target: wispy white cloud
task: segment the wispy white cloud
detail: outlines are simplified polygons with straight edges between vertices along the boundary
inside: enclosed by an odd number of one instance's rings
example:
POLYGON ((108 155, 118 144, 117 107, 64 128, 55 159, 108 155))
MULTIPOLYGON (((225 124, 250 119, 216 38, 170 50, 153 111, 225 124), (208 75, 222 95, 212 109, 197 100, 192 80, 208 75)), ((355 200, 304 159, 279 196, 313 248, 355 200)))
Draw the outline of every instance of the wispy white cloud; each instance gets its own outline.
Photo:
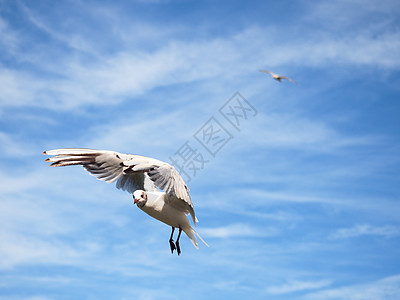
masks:
POLYGON ((11 54, 15 55, 15 51, 19 45, 19 39, 18 34, 14 31, 13 30, 1 16, 0 18, 0 45, 3 45, 3 49, 7 51, 11 54))
POLYGON ((273 294, 277 295, 281 294, 285 294, 302 291, 314 290, 323 288, 329 286, 332 282, 329 280, 307 281, 303 281, 293 280, 283 285, 277 286, 271 286, 266 289, 267 294, 273 294))
POLYGON ((71 244, 64 241, 51 239, 51 240, 19 234, 15 234, 11 235, 7 233, 1 233, 1 238, 3 242, 0 248, 0 253, 3 258, 0 263, 0 269, 9 269, 19 265, 27 265, 48 264, 71 265, 74 260, 75 262, 90 252, 94 252, 98 250, 99 245, 84 242, 79 245, 72 246, 71 244))
POLYGON ((84 137, 82 137, 83 146, 108 149, 123 152, 141 154, 146 156, 159 155, 161 151, 166 157, 158 157, 167 162, 168 155, 172 155, 181 145, 185 140, 193 134, 190 128, 189 116, 181 110, 176 111, 166 114, 162 112, 146 113, 148 112, 138 112, 136 116, 132 118, 131 116, 117 120, 111 120, 107 123, 95 126, 89 129, 84 137), (151 153, 148 149, 153 149, 151 153))
POLYGON ((338 40, 324 39, 320 42, 315 44, 311 49, 303 44, 304 50, 300 53, 305 53, 306 48, 312 58, 309 62, 316 67, 319 64, 324 64, 325 66, 332 63, 337 63, 345 65, 349 64, 353 64, 361 66, 379 67, 391 69, 394 66, 400 66, 400 57, 395 51, 396 48, 400 46, 399 37, 400 39, 400 33, 396 32, 394 33, 386 33, 376 38, 371 35, 366 34, 358 36, 346 37, 338 40), (395 43, 393 39, 397 39, 395 43))
POLYGON ((273 192, 257 189, 247 189, 247 194, 253 195, 255 198, 260 199, 265 202, 267 198, 269 203, 277 201, 280 202, 284 201, 296 203, 312 203, 333 204, 345 204, 347 199, 342 199, 326 197, 302 194, 302 195, 293 194, 289 193, 273 192))
POLYGON ((400 294, 400 275, 395 275, 393 276, 387 277, 376 281, 363 284, 342 287, 329 289, 309 294, 303 297, 304 299, 315 300, 341 299, 356 300, 393 300, 398 299, 398 295, 400 294))
MULTIPOLYGON (((19 283, 26 282, 33 282, 37 284, 57 285, 58 284, 67 284, 72 283, 77 281, 76 278, 70 277, 63 275, 59 275, 52 277, 44 275, 42 276, 33 276, 25 275, 16 276, 12 274, 7 275, 9 276, 4 276, 3 279, 9 283, 15 284, 14 283, 19 281, 19 283)), ((1 287, 8 286, 3 281, 0 285, 1 287)))
POLYGON ((244 237, 259 237, 272 236, 277 234, 279 232, 274 228, 255 228, 247 224, 231 224, 226 226, 214 228, 201 228, 201 233, 208 237, 219 238, 244 237))
POLYGON ((331 31, 340 30, 353 27, 353 28, 361 30, 368 30, 381 28, 394 20, 399 10, 396 1, 391 0, 385 1, 373 0, 361 5, 365 2, 358 0, 354 1, 342 0, 333 2, 327 1, 321 1, 317 3, 305 3, 309 8, 303 18, 310 22, 315 22, 321 25, 325 30, 330 29, 331 31), (353 25, 363 24, 361 29, 353 25))
POLYGON ((10 135, 0 131, 0 149, 2 154, 7 157, 17 157, 21 158, 25 156, 31 156, 36 153, 35 152, 36 149, 32 149, 35 147, 27 147, 28 143, 10 135))
POLYGON ((46 295, 36 295, 30 296, 24 297, 26 296, 17 295, 19 296, 6 296, 2 297, 2 299, 7 300, 49 300, 53 299, 53 298, 45 296, 46 295))
POLYGON ((364 236, 381 236, 387 238, 391 238, 396 237, 400 235, 400 228, 393 226, 374 226, 367 224, 363 224, 359 225, 349 228, 343 228, 338 230, 332 234, 331 238, 336 239, 344 239, 357 237, 364 236))
POLYGON ((0 104, 2 107, 15 106, 20 106, 25 105, 33 101, 32 96, 33 96, 32 92, 36 92, 42 88, 44 83, 42 80, 35 78, 29 74, 22 71, 19 71, 3 67, 0 70, 0 83, 2 91, 0 98, 0 104))
MULTIPOLYGON (((393 69, 400 65, 400 58, 396 50, 400 44, 400 32, 385 32, 377 37, 366 33, 355 36, 349 35, 334 39, 324 35, 309 39, 295 38, 282 44, 280 32, 274 28, 251 27, 222 38, 185 41, 175 37, 164 38, 165 43, 160 43, 150 51, 128 41, 118 52, 108 52, 93 54, 89 60, 78 55, 61 57, 55 61, 48 61, 39 50, 28 54, 39 69, 53 72, 57 77, 47 79, 19 70, 7 69, 3 70, 6 92, 2 97, 3 106, 27 105, 34 106, 44 106, 56 109, 71 109, 95 103, 99 105, 113 105, 149 92, 155 88, 197 81, 217 80, 219 84, 226 82, 233 84, 238 81, 237 77, 246 78, 248 82, 254 80, 251 75, 261 67, 268 65, 272 67, 292 65, 296 67, 303 66, 326 67, 333 64, 360 65, 393 69), (269 45, 268 51, 262 50, 265 45, 269 45)), ((37 26, 50 33, 55 38, 71 42, 74 33, 53 32, 51 25, 43 25, 38 16, 33 17, 31 12, 30 18, 37 26)), ((73 47, 89 49, 97 49, 93 40, 89 46, 76 42, 73 47)), ((104 32, 104 39, 111 38, 113 32, 104 32)), ((145 22, 142 27, 149 27, 145 22)), ((133 42, 136 36, 131 36, 133 42)))
POLYGON ((93 45, 89 43, 78 32, 69 33, 68 30, 64 32, 56 29, 53 25, 55 24, 48 23, 42 18, 40 14, 29 8, 21 2, 17 3, 21 9, 24 13, 27 19, 33 25, 50 36, 52 38, 66 45, 72 49, 88 53, 94 55, 96 54, 96 48, 92 47, 93 45))
MULTIPOLYGON (((306 150, 312 150, 322 152, 336 151, 341 148, 356 146, 363 146, 375 144, 379 138, 374 136, 357 136, 345 135, 337 130, 328 123, 318 120, 314 120, 307 118, 289 114, 264 113, 260 113, 254 121, 249 123, 244 129, 241 135, 241 139, 245 140, 251 140, 254 146, 265 146, 270 149, 277 148, 294 148, 292 149, 300 148, 306 150), (258 132, 263 132, 262 137, 258 132)), ((244 145, 248 144, 244 141, 244 145)))
MULTIPOLYGON (((142 253, 137 249, 147 249, 163 240, 156 228, 159 224, 150 222, 142 212, 129 203, 129 196, 122 203, 104 194, 91 200, 92 204, 87 202, 93 193, 81 194, 74 197, 70 191, 65 199, 61 188, 53 199, 41 197, 37 190, 31 191, 33 196, 24 195, 20 197, 3 197, 0 203, 1 210, 0 217, 0 235, 2 242, 0 246, 0 270, 6 270, 13 269, 19 266, 69 266, 105 272, 113 272, 131 276, 137 272, 142 274, 154 272, 153 268, 156 261, 145 256, 152 254, 146 252, 142 253), (113 241, 104 240, 104 233, 107 229, 112 231, 113 241), (134 226, 135 230, 131 230, 130 224, 133 219, 139 219, 139 223, 134 226), (149 238, 143 235, 144 229, 153 231, 149 238), (146 271, 144 265, 152 268, 146 271), (102 264, 97 264, 100 259, 102 264)), ((164 255, 168 255, 168 251, 160 251, 164 255)), ((183 245, 189 241, 182 240, 183 245)), ((167 250, 167 241, 165 245, 167 250)))
MULTIPOLYGON (((0 234, 2 241, 0 248, 0 253, 3 258, 0 262, 0 269, 6 269, 21 265, 38 265, 42 264, 71 265, 78 265, 87 258, 98 254, 103 246, 97 240, 84 237, 94 223, 102 222, 107 226, 119 228, 126 226, 127 217, 115 212, 120 208, 124 198, 120 196, 122 201, 115 201, 111 202, 112 196, 107 196, 101 188, 102 183, 88 176, 93 182, 101 184, 99 188, 92 189, 90 179, 86 184, 71 175, 70 170, 66 169, 61 172, 55 172, 50 176, 51 169, 46 167, 33 170, 31 165, 27 164, 24 168, 6 172, 0 172, 0 180, 2 184, 0 188, 1 199, 0 204, 0 234), (71 240, 67 241, 65 236, 70 236, 71 240), (72 236, 80 236, 84 238, 77 239, 72 236), (68 193, 64 193, 67 187, 68 193), (97 202, 100 205, 92 205, 97 202)), ((111 195, 114 188, 109 185, 111 195)), ((82 176, 87 176, 82 169, 82 176)), ((126 203, 129 207, 129 196, 126 203)))

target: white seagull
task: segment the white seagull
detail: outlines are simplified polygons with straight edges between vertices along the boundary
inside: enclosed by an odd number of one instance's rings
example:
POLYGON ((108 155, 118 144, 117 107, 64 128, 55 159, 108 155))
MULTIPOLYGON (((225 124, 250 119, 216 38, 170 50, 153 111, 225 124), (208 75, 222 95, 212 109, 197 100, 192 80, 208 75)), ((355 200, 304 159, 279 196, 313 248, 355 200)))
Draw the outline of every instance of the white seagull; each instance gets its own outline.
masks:
POLYGON ((284 79, 285 79, 293 83, 295 83, 295 81, 294 81, 288 77, 279 75, 267 70, 260 70, 260 72, 263 72, 267 74, 271 74, 272 78, 280 82, 284 79))
POLYGON ((197 220, 189 193, 189 189, 180 175, 174 167, 167 163, 155 159, 137 155, 123 154, 117 152, 111 151, 76 148, 67 148, 47 151, 42 152, 46 155, 53 155, 53 157, 47 158, 45 161, 53 163, 49 166, 57 167, 75 165, 81 165, 94 176, 101 180, 111 183, 116 181, 116 186, 118 189, 125 190, 133 194, 134 202, 139 208, 151 216, 172 227, 172 232, 169 241, 172 254, 175 248, 179 256, 181 252, 179 241, 182 230, 186 233, 193 245, 198 249, 196 235, 208 246, 206 242, 202 239, 192 227, 187 216, 190 214, 194 224, 196 225, 197 220), (173 235, 175 228, 179 228, 179 232, 176 243, 173 240, 173 235), (157 188, 165 191, 160 192, 157 188))

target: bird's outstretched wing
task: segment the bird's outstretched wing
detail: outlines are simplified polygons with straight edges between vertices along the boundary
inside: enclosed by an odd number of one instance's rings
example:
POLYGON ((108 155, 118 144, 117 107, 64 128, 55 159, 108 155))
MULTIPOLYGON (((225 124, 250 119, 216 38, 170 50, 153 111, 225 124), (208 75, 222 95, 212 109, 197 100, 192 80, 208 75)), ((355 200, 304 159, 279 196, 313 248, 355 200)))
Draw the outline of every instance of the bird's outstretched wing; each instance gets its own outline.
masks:
POLYGON ((264 72, 264 73, 273 75, 276 74, 272 72, 267 70, 260 70, 260 72, 264 72))
POLYGON ((163 190, 167 193, 166 201, 170 204, 182 210, 186 213, 190 213, 194 224, 198 221, 195 215, 193 204, 190 197, 189 189, 181 176, 174 167, 167 163, 156 160, 152 163, 148 165, 144 164, 140 165, 135 165, 135 160, 129 160, 124 162, 124 165, 134 172, 145 172, 158 188, 163 190))
POLYGON ((293 83, 297 83, 295 81, 288 77, 284 76, 280 76, 281 79, 285 79, 293 83))
POLYGON ((156 186, 163 190, 167 193, 166 202, 178 208, 186 213, 191 215, 193 222, 196 226, 197 219, 194 210, 192 202, 190 197, 189 190, 183 179, 174 167, 164 162, 163 165, 161 165, 148 171, 147 174, 154 182, 156 186))
POLYGON ((52 162, 51 166, 57 167, 73 165, 81 165, 94 176, 101 180, 111 183, 116 181, 116 187, 131 193, 138 189, 149 191, 157 191, 156 186, 167 194, 169 199, 173 199, 178 205, 186 208, 187 212, 191 214, 194 223, 196 224, 196 219, 192 202, 189 193, 189 189, 180 175, 175 168, 167 163, 151 158, 137 155, 125 154, 112 151, 77 148, 68 148, 46 151, 42 153, 46 155, 54 155, 45 161, 52 162))
POLYGON ((46 159, 47 162, 53 162, 50 166, 57 167, 75 165, 81 165, 94 176, 99 179, 108 183, 116 182, 116 186, 118 189, 125 190, 131 193, 138 189, 152 191, 156 190, 155 185, 145 173, 141 172, 130 172, 130 170, 123 166, 124 161, 131 160, 135 160, 139 164, 148 163, 147 158, 140 156, 123 154, 112 151, 99 150, 76 148, 67 148, 65 149, 59 149, 42 152, 46 155, 54 155, 54 156, 46 159))

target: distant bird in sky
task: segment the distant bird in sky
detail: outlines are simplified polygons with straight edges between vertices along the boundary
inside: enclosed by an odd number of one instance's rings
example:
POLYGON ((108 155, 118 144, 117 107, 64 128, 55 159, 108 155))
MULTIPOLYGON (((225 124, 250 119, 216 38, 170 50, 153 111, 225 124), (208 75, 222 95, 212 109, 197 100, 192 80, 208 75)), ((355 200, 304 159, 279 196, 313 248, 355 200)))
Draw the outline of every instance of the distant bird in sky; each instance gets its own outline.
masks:
POLYGON ((167 163, 155 159, 137 155, 125 154, 111 151, 76 148, 68 148, 46 151, 42 153, 46 155, 53 155, 53 157, 47 158, 45 161, 53 163, 49 166, 57 167, 75 165, 81 165, 94 176, 101 180, 111 183, 116 181, 116 188, 133 193, 134 203, 142 210, 154 218, 172 227, 172 232, 169 241, 171 252, 176 251, 179 256, 181 252, 179 242, 181 232, 184 231, 197 250, 198 248, 196 235, 208 246, 206 242, 202 239, 192 227, 187 216, 190 214, 194 224, 198 221, 195 215, 194 208, 189 194, 189 190, 183 179, 174 167, 167 163), (179 228, 179 231, 176 243, 172 240, 175 228, 179 228))
POLYGON ((293 83, 295 83, 295 81, 294 81, 288 77, 279 75, 267 70, 260 70, 260 72, 263 72, 267 74, 271 74, 272 78, 280 82, 284 79, 285 79, 293 83))

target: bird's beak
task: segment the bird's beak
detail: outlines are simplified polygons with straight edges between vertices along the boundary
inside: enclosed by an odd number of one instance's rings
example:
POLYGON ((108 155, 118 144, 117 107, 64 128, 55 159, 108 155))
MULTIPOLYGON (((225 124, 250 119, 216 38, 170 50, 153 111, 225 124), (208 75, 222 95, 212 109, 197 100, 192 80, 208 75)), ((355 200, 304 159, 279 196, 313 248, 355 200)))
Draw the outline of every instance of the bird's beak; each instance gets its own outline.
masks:
POLYGON ((140 201, 138 199, 134 199, 134 204, 136 204, 140 201))

